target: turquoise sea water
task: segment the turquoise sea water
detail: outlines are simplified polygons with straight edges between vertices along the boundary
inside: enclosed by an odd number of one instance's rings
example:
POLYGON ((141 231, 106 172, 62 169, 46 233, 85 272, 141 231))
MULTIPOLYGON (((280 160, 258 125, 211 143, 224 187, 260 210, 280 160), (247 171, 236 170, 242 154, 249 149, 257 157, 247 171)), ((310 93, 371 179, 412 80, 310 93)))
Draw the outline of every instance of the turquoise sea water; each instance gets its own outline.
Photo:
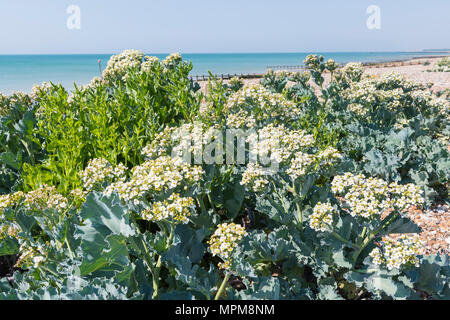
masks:
MULTIPOLYGON (((34 84, 39 84, 45 81, 57 83, 61 83, 69 89, 73 88, 73 83, 79 85, 86 84, 95 76, 100 76, 98 58, 102 61, 102 68, 104 68, 111 54, 89 54, 87 55, 0 55, 0 92, 8 94, 14 91, 22 91, 29 92, 34 84)), ((207 75, 209 70, 214 74, 264 73, 268 66, 281 65, 301 65, 303 60, 309 53, 249 53, 241 54, 183 54, 183 59, 192 61, 193 65, 192 75, 207 75)), ((331 58, 340 63, 345 63, 353 61, 368 62, 375 62, 397 60, 423 56, 439 55, 443 53, 427 52, 329 52, 320 53, 327 59, 331 58)), ((167 54, 148 54, 164 58, 167 54)))

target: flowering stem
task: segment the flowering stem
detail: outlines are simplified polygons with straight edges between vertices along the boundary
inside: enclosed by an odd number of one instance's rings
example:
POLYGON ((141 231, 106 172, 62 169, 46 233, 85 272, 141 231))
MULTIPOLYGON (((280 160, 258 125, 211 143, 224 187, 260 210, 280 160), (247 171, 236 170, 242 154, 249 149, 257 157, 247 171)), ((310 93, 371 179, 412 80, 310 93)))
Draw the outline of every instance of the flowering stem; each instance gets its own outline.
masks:
POLYGON ((299 204, 296 200, 296 205, 298 216, 298 217, 300 224, 302 231, 303 229, 303 218, 301 209, 299 204))
POLYGON ((366 226, 364 227, 363 228, 360 238, 363 239, 364 239, 365 236, 367 231, 367 227, 366 226))
POLYGON ((224 291, 228 281, 230 277, 230 273, 226 273, 221 285, 214 299, 214 300, 218 300, 222 295, 224 291))
POLYGON ((278 189, 273 181, 272 182, 274 189, 274 191, 280 201, 281 204, 286 214, 288 214, 289 210, 287 209, 285 204, 278 190, 278 189))
POLYGON ((343 242, 349 246, 353 248, 359 249, 360 247, 350 241, 347 240, 340 235, 334 231, 333 230, 330 234, 335 238, 343 242))
MULTIPOLYGON (((153 300, 157 299, 159 295, 159 276, 162 265, 162 260, 161 255, 159 255, 156 266, 155 267, 153 271, 153 280, 152 278, 153 287, 154 291, 152 297, 153 300)), ((171 223, 170 228, 170 233, 165 249, 166 250, 169 248, 173 241, 174 235, 174 227, 171 223)))
POLYGON ((144 258, 147 263, 149 268, 151 269, 152 264, 150 258, 150 254, 146 244, 145 241, 142 241, 142 245, 143 243, 145 253, 144 258))
POLYGON ((68 241, 66 237, 65 241, 66 245, 67 245, 70 256, 73 260, 74 256, 74 255, 72 251, 68 241))
POLYGON ((197 200, 200 207, 202 213, 206 213, 207 211, 206 207, 204 203, 203 198, 204 195, 203 194, 198 197, 196 197, 197 200))
POLYGON ((162 264, 161 255, 159 255, 157 263, 155 268, 153 272, 153 287, 154 291, 152 297, 153 300, 158 298, 159 292, 159 275, 162 264))
POLYGON ((358 273, 367 274, 377 272, 380 270, 374 269, 369 269, 365 270, 357 269, 353 269, 351 270, 358 273))
POLYGON ((59 275, 53 271, 48 268, 43 266, 39 266, 39 270, 40 269, 52 274, 53 276, 58 277, 59 275))
MULTIPOLYGON (((391 223, 398 217, 398 213, 392 216, 389 220, 384 223, 378 228, 372 232, 368 234, 367 238, 363 240, 359 249, 353 256, 354 264, 355 265, 361 253, 367 246, 377 235, 380 231, 391 223)), ((365 233, 364 231, 363 229, 363 233, 365 233)))
POLYGON ((295 186, 295 182, 294 180, 291 191, 292 192, 294 196, 294 200, 296 205, 298 219, 300 224, 300 231, 302 235, 303 233, 303 218, 301 209, 299 201, 297 200, 298 194, 295 186))

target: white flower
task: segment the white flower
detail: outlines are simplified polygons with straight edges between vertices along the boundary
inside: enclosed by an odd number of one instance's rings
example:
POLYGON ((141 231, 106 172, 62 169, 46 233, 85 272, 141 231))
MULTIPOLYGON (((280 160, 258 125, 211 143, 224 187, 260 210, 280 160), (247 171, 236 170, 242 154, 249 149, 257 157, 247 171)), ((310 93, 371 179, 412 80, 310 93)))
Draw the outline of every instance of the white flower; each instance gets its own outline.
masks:
POLYGON ((246 168, 242 176, 241 185, 245 185, 249 189, 253 190, 255 192, 261 192, 266 188, 269 183, 269 181, 264 177, 266 173, 264 169, 258 164, 253 163, 249 163, 246 168))
POLYGON ((394 209, 401 213, 403 213, 412 206, 423 204, 424 200, 422 196, 422 191, 420 187, 412 184, 400 185, 393 183, 389 185, 383 180, 370 177, 366 178, 362 175, 355 175, 347 173, 342 176, 336 176, 332 182, 332 190, 335 194, 343 196, 345 202, 350 206, 350 215, 368 218, 374 218, 379 217, 385 210, 394 209))
POLYGON ((294 158, 291 162, 290 166, 286 171, 286 173, 293 179, 291 180, 295 180, 304 175, 308 172, 307 171, 314 162, 315 158, 312 155, 301 152, 297 152, 294 156, 294 158))
POLYGON ((409 235, 403 234, 397 240, 389 239, 384 239, 381 246, 374 249, 372 251, 369 255, 371 257, 374 264, 385 265, 390 270, 395 268, 399 269, 403 267, 414 266, 419 266, 419 260, 417 256, 423 248, 423 244, 418 235, 409 235))
POLYGON ((246 110, 248 112, 248 116, 252 116, 255 121, 257 122, 269 119, 277 119, 283 121, 299 115, 301 110, 295 103, 286 99, 283 95, 276 93, 272 93, 268 90, 258 83, 248 83, 243 87, 229 97, 223 109, 224 114, 227 116, 230 114, 237 113, 242 110, 246 110))
POLYGON ((113 183, 106 188, 104 192, 109 197, 114 191, 118 193, 121 199, 126 202, 140 199, 150 192, 161 192, 175 189, 183 185, 192 185, 200 180, 204 172, 199 166, 191 166, 178 157, 173 158, 168 156, 163 156, 153 160, 145 161, 142 165, 134 167, 131 171, 132 175, 129 181, 120 181, 113 183))
POLYGON ((84 189, 89 192, 90 191, 101 186, 102 183, 106 181, 110 182, 117 181, 123 181, 126 176, 126 168, 124 165, 120 164, 114 168, 107 160, 100 158, 96 158, 91 160, 90 160, 87 166, 84 171, 80 173, 83 183, 84 189))
POLYGON ((336 211, 330 203, 324 203, 318 202, 314 208, 313 213, 310 217, 310 227, 315 230, 324 232, 331 228, 332 223, 333 219, 333 215, 336 211))
POLYGON ((38 210, 53 209, 58 211, 62 211, 68 207, 68 202, 67 198, 56 192, 55 188, 52 186, 43 185, 45 186, 29 192, 25 194, 23 204, 25 208, 34 210, 38 210))
POLYGON ((182 197, 178 194, 172 194, 168 199, 161 202, 155 202, 152 207, 145 210, 141 213, 142 218, 149 221, 158 221, 165 220, 169 221, 173 223, 188 223, 188 218, 191 214, 191 211, 195 209, 194 201, 193 198, 187 197, 182 197))
POLYGON ((229 269, 231 262, 230 258, 233 251, 237 246, 239 241, 241 241, 243 237, 247 235, 245 228, 240 225, 233 223, 225 223, 218 225, 218 227, 208 242, 210 246, 211 253, 215 256, 219 256, 225 263, 219 263, 219 267, 223 269, 229 269))

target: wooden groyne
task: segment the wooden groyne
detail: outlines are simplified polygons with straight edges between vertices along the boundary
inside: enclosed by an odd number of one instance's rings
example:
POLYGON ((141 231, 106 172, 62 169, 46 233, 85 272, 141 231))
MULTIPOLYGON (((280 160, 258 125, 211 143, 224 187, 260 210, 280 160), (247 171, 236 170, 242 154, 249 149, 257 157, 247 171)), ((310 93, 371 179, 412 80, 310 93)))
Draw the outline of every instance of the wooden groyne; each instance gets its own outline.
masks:
MULTIPOLYGON (((212 78, 224 80, 229 80, 235 77, 242 79, 250 79, 261 78, 265 75, 261 74, 250 74, 246 73, 248 74, 216 74, 212 75, 212 77, 212 78)), ((189 77, 192 79, 190 80, 199 81, 206 81, 211 77, 210 75, 193 75, 189 77)))

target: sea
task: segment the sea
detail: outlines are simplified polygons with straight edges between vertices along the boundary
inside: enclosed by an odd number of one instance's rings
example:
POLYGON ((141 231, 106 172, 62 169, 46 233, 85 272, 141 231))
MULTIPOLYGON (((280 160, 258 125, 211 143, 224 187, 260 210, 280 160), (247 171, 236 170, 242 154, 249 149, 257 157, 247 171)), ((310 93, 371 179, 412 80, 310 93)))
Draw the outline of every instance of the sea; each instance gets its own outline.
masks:
MULTIPOLYGON (((76 85, 88 84, 92 78, 100 75, 112 54, 82 54, 72 55, 66 54, 64 55, 0 55, 0 93, 10 94, 14 91, 30 92, 33 85, 47 82, 60 83, 70 90, 76 85)), ((300 66, 308 53, 208 53, 182 54, 184 60, 192 61, 193 69, 190 75, 207 75, 209 71, 214 74, 259 74, 264 73, 270 68, 281 66, 300 66)), ((441 52, 422 52, 313 52, 324 56, 325 60, 331 58, 342 64, 350 62, 379 62, 410 59, 416 57, 442 55, 441 52)), ((162 59, 169 54, 148 54, 162 59)))

